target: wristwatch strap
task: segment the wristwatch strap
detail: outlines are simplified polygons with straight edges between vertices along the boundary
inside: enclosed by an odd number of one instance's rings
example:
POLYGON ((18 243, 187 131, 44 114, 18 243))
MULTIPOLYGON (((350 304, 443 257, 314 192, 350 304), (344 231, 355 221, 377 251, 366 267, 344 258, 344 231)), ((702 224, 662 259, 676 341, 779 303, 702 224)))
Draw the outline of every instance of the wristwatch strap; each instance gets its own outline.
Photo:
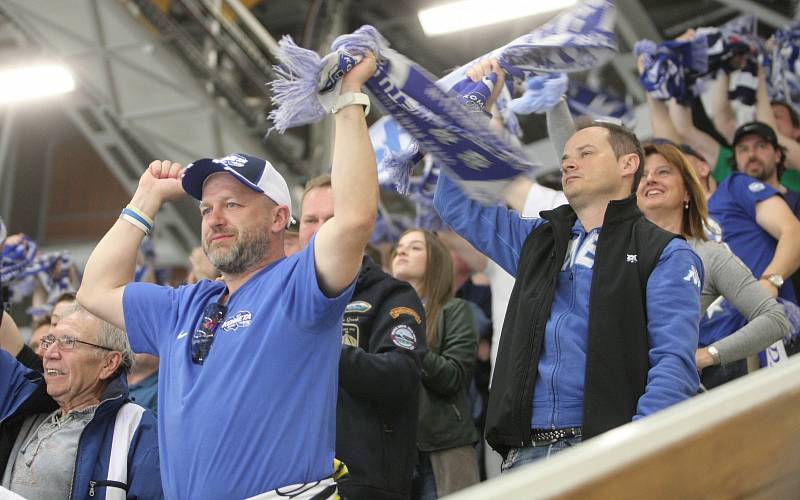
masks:
POLYGON ((331 113, 335 114, 344 107, 357 104, 365 107, 364 114, 368 115, 370 108, 370 101, 368 96, 361 92, 348 92, 339 95, 331 108, 331 113))
POLYGON ((709 354, 712 358, 713 360, 715 365, 721 364, 720 363, 720 357, 718 349, 714 346, 710 345, 706 347, 709 354))

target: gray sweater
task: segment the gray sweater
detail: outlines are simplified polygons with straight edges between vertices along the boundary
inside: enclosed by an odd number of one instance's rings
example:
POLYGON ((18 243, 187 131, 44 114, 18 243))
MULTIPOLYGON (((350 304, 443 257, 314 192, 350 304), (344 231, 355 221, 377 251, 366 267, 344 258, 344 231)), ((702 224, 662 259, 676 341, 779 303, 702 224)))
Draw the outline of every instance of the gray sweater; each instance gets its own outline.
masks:
POLYGON ((741 329, 712 344, 718 349, 721 362, 725 363, 738 360, 756 354, 782 338, 788 333, 789 325, 782 307, 757 281, 747 267, 723 244, 715 242, 689 239, 689 243, 702 260, 705 271, 705 278, 701 295, 701 314, 705 314, 709 306, 721 295, 727 300, 749 321, 741 329))

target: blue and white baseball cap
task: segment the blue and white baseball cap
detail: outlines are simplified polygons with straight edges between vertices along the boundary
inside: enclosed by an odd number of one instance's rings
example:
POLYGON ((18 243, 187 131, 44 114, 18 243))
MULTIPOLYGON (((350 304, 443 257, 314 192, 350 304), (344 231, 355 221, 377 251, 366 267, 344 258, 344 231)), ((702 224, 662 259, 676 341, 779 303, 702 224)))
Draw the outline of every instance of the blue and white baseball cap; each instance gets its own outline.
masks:
POLYGON ((287 206, 289 213, 289 224, 292 220, 292 203, 288 186, 282 175, 266 160, 253 156, 240 153, 233 153, 218 159, 205 158, 196 161, 186 167, 182 177, 182 187, 190 195, 198 200, 202 200, 202 191, 205 182, 210 175, 220 172, 227 172, 250 189, 264 194, 277 204, 287 206))

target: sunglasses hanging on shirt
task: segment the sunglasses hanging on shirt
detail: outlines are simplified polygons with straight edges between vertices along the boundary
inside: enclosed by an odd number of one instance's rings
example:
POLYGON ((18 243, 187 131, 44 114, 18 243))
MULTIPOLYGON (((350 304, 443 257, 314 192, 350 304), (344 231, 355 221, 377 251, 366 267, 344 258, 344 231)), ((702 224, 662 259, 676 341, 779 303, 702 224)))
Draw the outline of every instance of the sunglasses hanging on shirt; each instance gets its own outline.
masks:
MULTIPOLYGON (((191 340, 192 363, 202 365, 208 356, 215 337, 216 332, 220 324, 224 318, 228 307, 220 302, 214 302, 207 305, 204 309, 198 325, 193 334, 191 340)), ((219 300, 222 301, 227 294, 227 290, 219 300)))

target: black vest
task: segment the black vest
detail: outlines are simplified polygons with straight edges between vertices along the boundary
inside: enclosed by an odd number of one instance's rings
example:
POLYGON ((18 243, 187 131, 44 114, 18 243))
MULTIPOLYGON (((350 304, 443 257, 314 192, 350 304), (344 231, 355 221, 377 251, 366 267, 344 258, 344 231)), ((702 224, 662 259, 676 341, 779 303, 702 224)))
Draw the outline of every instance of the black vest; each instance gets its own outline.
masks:
MULTIPOLYGON (((584 391, 583 438, 589 438, 630 421, 635 414, 638 400, 645 390, 649 368, 646 302, 646 286, 648 278, 668 242, 677 236, 658 227, 643 216, 636 206, 636 199, 633 195, 623 200, 609 202, 597 243, 589 301, 588 340, 584 391)), ((540 214, 547 222, 530 233, 523 245, 515 284, 508 304, 489 398, 486 429, 487 442, 503 455, 508 448, 529 445, 534 384, 546 325, 550 315, 558 275, 566 256, 572 228, 577 218, 569 204, 540 214)))

